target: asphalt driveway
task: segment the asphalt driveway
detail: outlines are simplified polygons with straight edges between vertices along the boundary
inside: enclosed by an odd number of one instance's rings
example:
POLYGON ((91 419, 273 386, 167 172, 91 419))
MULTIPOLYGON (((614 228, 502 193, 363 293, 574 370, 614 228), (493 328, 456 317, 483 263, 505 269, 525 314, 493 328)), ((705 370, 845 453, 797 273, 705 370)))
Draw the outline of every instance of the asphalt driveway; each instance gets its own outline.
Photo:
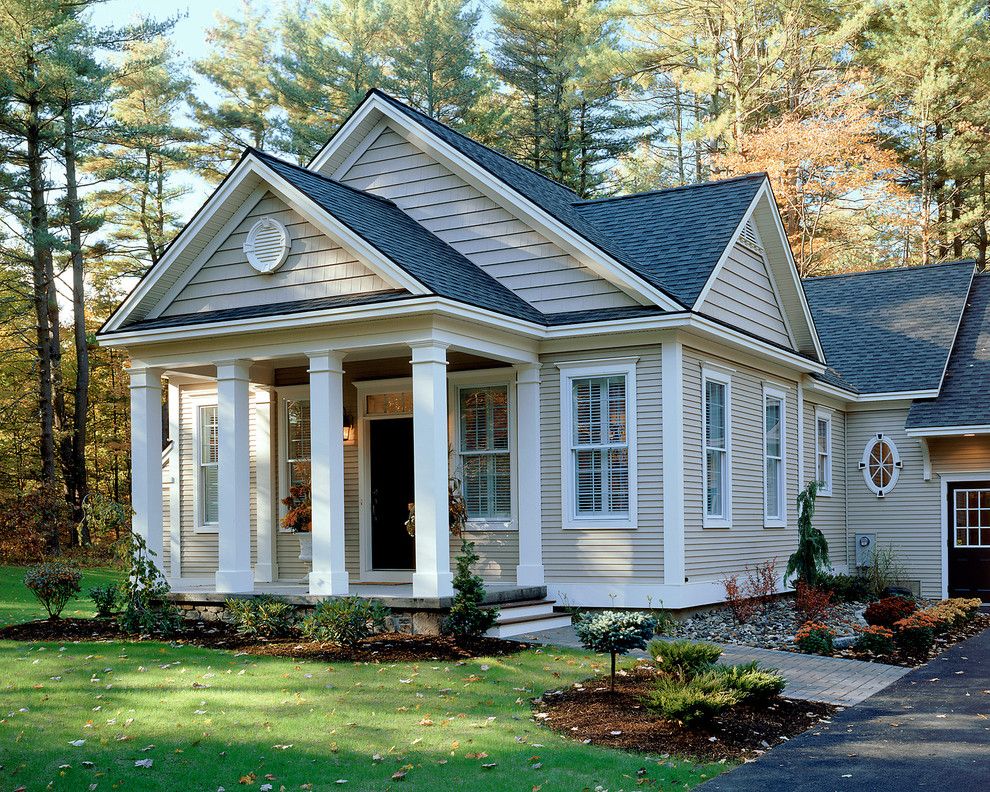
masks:
POLYGON ((958 790, 968 792, 990 789, 990 629, 951 649, 928 664, 912 671, 883 691, 856 706, 838 713, 827 723, 777 747, 758 760, 735 769, 700 788, 706 792, 898 792, 921 789, 958 790))

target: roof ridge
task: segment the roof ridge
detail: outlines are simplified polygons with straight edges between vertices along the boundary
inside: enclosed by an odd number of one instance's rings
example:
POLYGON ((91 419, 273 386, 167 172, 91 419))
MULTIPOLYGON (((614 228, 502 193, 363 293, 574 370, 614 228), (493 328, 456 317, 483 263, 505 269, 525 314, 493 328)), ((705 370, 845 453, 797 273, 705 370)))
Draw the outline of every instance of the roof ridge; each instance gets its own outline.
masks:
POLYGON ((933 268, 967 265, 974 266, 976 262, 972 259, 962 259, 953 261, 940 262, 924 265, 906 265, 902 266, 833 274, 803 278, 802 282, 828 280, 868 275, 874 275, 888 273, 929 270, 933 268))
POLYGON ((718 185, 758 178, 766 178, 766 173, 761 171, 720 179, 716 179, 693 183, 633 193, 589 199, 585 199, 574 202, 573 206, 577 207, 613 201, 646 197, 703 187, 718 185))
POLYGON ((254 147, 248 146, 247 149, 265 159, 270 159, 307 175, 329 183, 365 197, 371 198, 394 207, 399 208, 392 200, 363 190, 358 189, 339 181, 326 176, 318 172, 296 164, 254 147))

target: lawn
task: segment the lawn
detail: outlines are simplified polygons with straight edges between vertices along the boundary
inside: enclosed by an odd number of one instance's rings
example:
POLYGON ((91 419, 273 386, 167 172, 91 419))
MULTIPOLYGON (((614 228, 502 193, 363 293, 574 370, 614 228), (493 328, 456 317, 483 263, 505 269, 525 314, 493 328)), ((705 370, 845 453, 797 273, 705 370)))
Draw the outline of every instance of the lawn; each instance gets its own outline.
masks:
MULTIPOLYGON (((44 609, 24 586, 23 580, 27 567, 2 566, 0 570, 0 626, 41 618, 47 615, 44 609)), ((95 609, 88 593, 91 588, 120 580, 123 575, 121 570, 102 568, 84 569, 81 585, 82 593, 79 599, 71 601, 64 611, 63 616, 82 617, 91 617, 95 615, 95 609)))
MULTIPOLYGON (((156 643, 0 644, 0 788, 87 790, 134 789, 148 790, 323 789, 381 789, 590 790, 616 790, 690 788, 726 768, 591 747, 558 737, 533 720, 529 699, 543 690, 585 679, 599 668, 599 659, 574 651, 529 649, 513 656, 456 662, 376 664, 298 662, 156 643)), ((21 571, 0 569, 4 614, 32 613, 16 585, 21 571)))

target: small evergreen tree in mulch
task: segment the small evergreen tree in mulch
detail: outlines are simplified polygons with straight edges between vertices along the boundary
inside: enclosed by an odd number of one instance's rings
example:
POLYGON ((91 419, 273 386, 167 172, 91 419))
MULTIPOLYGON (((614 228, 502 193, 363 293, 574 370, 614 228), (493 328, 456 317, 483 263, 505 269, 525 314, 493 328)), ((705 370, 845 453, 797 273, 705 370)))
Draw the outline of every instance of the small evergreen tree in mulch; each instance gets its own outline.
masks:
POLYGON ((656 634, 657 621, 652 615, 644 613, 619 611, 604 611, 599 613, 584 613, 575 623, 575 630, 579 639, 584 647, 597 653, 610 655, 611 663, 610 688, 614 692, 617 655, 624 655, 635 649, 645 649, 649 640, 656 634))
POLYGON ((832 567, 829 560, 827 540, 822 532, 813 526, 813 520, 819 483, 813 480, 798 496, 797 501, 799 510, 798 525, 798 548, 789 558, 784 577, 785 585, 794 574, 797 579, 814 588, 820 587, 832 567))
POLYGON ((483 579, 472 571, 472 567, 480 558, 474 549, 473 543, 463 539, 459 557, 456 562, 456 571, 453 581, 455 593, 450 612, 442 624, 443 633, 453 636, 458 642, 477 640, 496 623, 499 613, 497 608, 481 608, 485 595, 483 579))

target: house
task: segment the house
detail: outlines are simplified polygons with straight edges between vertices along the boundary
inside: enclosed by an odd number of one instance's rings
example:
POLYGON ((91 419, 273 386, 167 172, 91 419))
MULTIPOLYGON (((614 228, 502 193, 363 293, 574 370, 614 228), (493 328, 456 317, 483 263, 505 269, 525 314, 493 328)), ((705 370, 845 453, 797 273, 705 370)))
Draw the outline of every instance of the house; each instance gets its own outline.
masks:
POLYGON ((907 580, 923 595, 990 594, 990 414, 987 399, 990 281, 966 262, 800 281, 764 174, 590 201, 374 90, 305 169, 250 148, 100 331, 100 343, 125 349, 131 359, 134 526, 156 551, 175 591, 205 600, 229 593, 273 591, 316 597, 356 593, 388 597, 406 606, 442 607, 451 593, 451 561, 460 547, 448 531, 448 480, 459 482, 483 576, 493 598, 528 603, 545 595, 570 605, 685 608, 722 600, 721 578, 771 558, 783 562, 796 545, 796 495, 812 478, 823 481, 815 523, 826 533, 835 567, 850 570, 876 547, 893 546, 907 580), (285 530, 283 516, 311 492, 312 534, 285 530), (169 441, 163 445, 163 389, 169 441), (414 537, 405 527, 414 503, 414 537))

